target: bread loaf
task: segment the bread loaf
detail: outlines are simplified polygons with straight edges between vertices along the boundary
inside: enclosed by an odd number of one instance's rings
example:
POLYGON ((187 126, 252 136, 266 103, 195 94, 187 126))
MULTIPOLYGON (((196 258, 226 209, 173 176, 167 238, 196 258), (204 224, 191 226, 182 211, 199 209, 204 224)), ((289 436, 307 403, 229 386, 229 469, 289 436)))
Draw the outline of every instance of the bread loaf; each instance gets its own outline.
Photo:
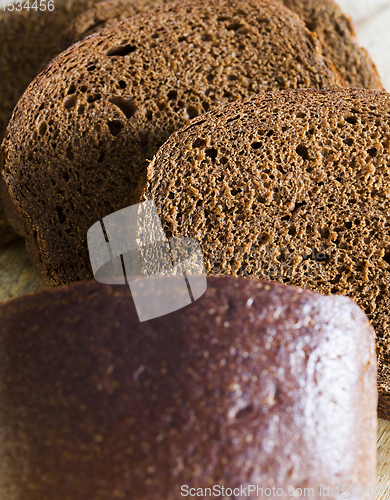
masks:
POLYGON ((336 500, 337 485, 367 489, 375 484, 376 422, 376 371, 374 334, 364 313, 346 297, 326 297, 281 285, 231 278, 210 278, 206 294, 192 305, 161 318, 139 323, 128 287, 103 286, 94 282, 80 283, 28 295, 0 306, 0 495, 3 500, 109 500, 116 498, 144 500, 176 500, 182 496, 181 485, 202 489, 216 485, 231 489, 255 485, 264 488, 283 488, 284 495, 299 488, 313 488, 312 498, 320 498, 320 486, 329 486, 328 498, 336 500))
MULTIPOLYGON (((63 27, 79 12, 93 4, 95 0, 79 2, 70 4, 60 0, 57 4, 56 17, 49 11, 40 14, 39 20, 33 13, 25 12, 0 13, 1 32, 3 37, 2 44, 5 48, 0 61, 0 74, 3 72, 5 88, 1 89, 4 97, 0 105, 0 143, 13 108, 22 92, 42 67, 60 51, 88 35, 137 13, 167 2, 167 0, 112 0, 98 3, 80 14, 73 20, 63 36, 63 27)), ((324 55, 332 61, 349 86, 382 89, 382 85, 375 67, 367 52, 358 45, 351 20, 343 14, 333 0, 325 0, 319 3, 312 0, 284 0, 284 4, 299 15, 305 22, 307 27, 316 33, 320 39, 324 55)), ((0 245, 7 244, 17 236, 8 222, 0 200, 0 245)))
POLYGON ((147 163, 173 131, 215 105, 267 90, 288 87, 331 87, 342 84, 339 75, 322 56, 316 37, 306 30, 298 16, 283 6, 270 0, 211 0, 206 3, 198 0, 177 2, 137 16, 92 35, 59 55, 32 83, 16 107, 3 144, 5 196, 10 221, 22 236, 26 237, 28 250, 43 279, 53 285, 91 278, 86 238, 88 228, 102 217, 128 205, 147 163))

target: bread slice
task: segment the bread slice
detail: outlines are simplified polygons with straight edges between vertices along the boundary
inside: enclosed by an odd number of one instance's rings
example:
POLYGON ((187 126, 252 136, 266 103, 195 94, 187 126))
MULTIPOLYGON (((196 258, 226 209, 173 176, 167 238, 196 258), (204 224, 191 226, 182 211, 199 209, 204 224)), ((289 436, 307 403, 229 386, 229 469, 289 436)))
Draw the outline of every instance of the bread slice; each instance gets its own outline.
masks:
POLYGON ((294 90, 267 93, 221 107, 195 120, 170 137, 148 167, 147 180, 140 200, 153 199, 156 203, 167 235, 195 237, 202 244, 207 273, 218 275, 238 275, 278 281, 328 294, 342 294, 353 298, 366 312, 376 330, 379 367, 380 417, 390 419, 390 316, 390 298, 387 292, 390 286, 390 213, 389 208, 390 186, 390 93, 353 89, 331 89, 327 90, 294 90))
MULTIPOLYGON (((321 43, 323 54, 331 60, 349 87, 353 87, 384 90, 376 68, 367 51, 359 45, 356 35, 354 26, 350 17, 344 14, 336 3, 332 0, 281 0, 284 5, 299 15, 310 31, 315 32, 321 43)), ((136 11, 141 11, 139 4, 145 9, 146 4, 150 6, 167 3, 167 0, 110 0, 100 3, 79 15, 70 25, 64 36, 63 50, 91 33, 125 19, 135 14, 136 11)))
POLYGON ((378 90, 384 90, 376 68, 367 51, 359 45, 351 18, 343 13, 337 4, 332 0, 282 0, 285 6, 297 13, 304 21, 309 30, 315 32, 321 42, 323 54, 333 62, 348 86, 378 90))
MULTIPOLYGON (((54 10, 48 10, 48 3, 41 2, 46 6, 46 10, 26 9, 19 10, 17 5, 11 11, 0 9, 0 45, 1 51, 0 62, 0 144, 3 139, 7 125, 11 117, 13 109, 22 94, 31 82, 53 57, 60 53, 59 46, 63 31, 68 27, 69 23, 83 11, 92 7, 99 0, 54 0, 54 10)), ((8 222, 0 200, 0 247, 14 240, 17 236, 8 222)), ((37 5, 41 5, 38 1, 37 5)))
POLYGON ((1 48, 0 69, 1 78, 0 85, 1 94, 0 109, 0 141, 2 139, 13 109, 22 94, 31 82, 53 57, 58 54, 58 44, 63 32, 80 13, 92 7, 98 0, 79 0, 75 2, 68 0, 55 0, 55 10, 26 9, 9 11, 1 9, 0 14, 0 44, 1 48))
POLYGON ((125 20, 133 16, 138 13, 169 3, 170 0, 106 0, 99 3, 83 12, 75 18, 64 32, 61 42, 62 50, 66 49, 70 46, 88 36, 102 29, 125 20))
MULTIPOLYGON (((3 81, 7 87, 1 90, 6 97, 0 104, 0 143, 3 137, 6 125, 11 115, 11 111, 23 91, 38 72, 46 64, 59 52, 94 32, 123 20, 145 10, 169 2, 165 0, 112 0, 100 2, 78 15, 62 35, 63 26, 81 10, 93 4, 96 0, 78 2, 77 5, 61 1, 55 5, 61 9, 53 23, 53 14, 48 12, 40 15, 39 22, 28 13, 0 14, 0 21, 4 40, 0 40, 8 47, 17 47, 18 60, 16 66, 13 50, 5 51, 0 66, 0 71, 11 76, 3 81), (17 78, 12 78, 15 73, 17 78)), ((349 17, 345 16, 332 0, 324 0, 319 3, 314 0, 284 0, 285 5, 298 14, 305 22, 307 27, 318 35, 322 45, 323 52, 334 64, 349 86, 382 89, 382 85, 375 67, 367 52, 357 44, 353 25, 349 17)), ((16 236, 6 217, 0 199, 0 246, 12 241, 16 236)))
POLYGON ((327 498, 337 499, 337 485, 366 490, 375 483, 377 403, 374 333, 364 313, 347 297, 327 297, 282 285, 232 278, 209 278, 207 293, 191 305, 166 316, 139 323, 128 287, 101 285, 95 282, 79 283, 22 297, 0 306, 0 420, 0 497, 5 500, 104 500, 118 498, 144 500, 177 500, 185 491, 180 487, 203 488, 218 485, 233 489, 257 484, 270 499, 281 495, 269 495, 273 487, 294 493, 297 488, 313 488, 312 498, 320 498, 320 487, 329 487, 327 498))
POLYGON ((211 0, 205 4, 202 0, 177 2, 137 16, 92 35, 61 54, 31 84, 16 107, 3 144, 5 196, 10 222, 27 240, 29 252, 43 279, 52 284, 66 283, 91 277, 86 238, 88 228, 102 217, 128 205, 147 163, 172 132, 215 105, 267 90, 288 87, 331 87, 342 84, 338 72, 322 57, 316 37, 307 30, 296 14, 272 0, 211 0))

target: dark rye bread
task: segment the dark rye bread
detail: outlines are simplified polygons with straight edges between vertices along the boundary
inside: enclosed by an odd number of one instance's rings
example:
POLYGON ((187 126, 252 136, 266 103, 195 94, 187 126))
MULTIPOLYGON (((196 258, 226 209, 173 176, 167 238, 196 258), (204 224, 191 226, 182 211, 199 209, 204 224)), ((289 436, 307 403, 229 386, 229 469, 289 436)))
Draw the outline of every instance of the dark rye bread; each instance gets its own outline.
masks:
MULTIPOLYGON (((332 0, 281 0, 284 5, 299 15, 310 31, 315 32, 321 42, 323 54, 332 61, 348 86, 368 89, 383 90, 379 75, 374 64, 366 50, 359 46, 352 20, 342 12, 338 5, 332 0)), ((70 25, 64 37, 63 50, 91 33, 134 15, 136 7, 140 10, 136 2, 127 0, 111 0, 100 3, 79 15, 70 25)), ((169 2, 160 0, 151 3, 160 4, 169 2)))
MULTIPOLYGON (((115 0, 100 2, 78 15, 70 25, 63 35, 59 36, 63 27, 77 12, 93 4, 96 0, 71 3, 57 1, 57 16, 53 24, 53 13, 41 14, 38 23, 28 12, 0 14, 0 24, 3 20, 4 29, 0 30, 3 34, 4 40, 0 39, 6 47, 17 47, 17 51, 5 50, 0 57, 0 73, 11 75, 3 81, 8 86, 3 93, 6 97, 0 104, 0 143, 13 108, 22 92, 42 67, 55 55, 86 36, 144 10, 169 2, 165 0, 115 0), (15 51, 18 59, 15 64, 15 51), (61 11, 58 15, 58 5, 61 11)), ((323 52, 334 64, 349 86, 377 89, 383 89, 375 67, 366 50, 360 47, 357 42, 354 28, 351 19, 343 14, 336 4, 332 0, 314 1, 284 0, 284 4, 299 15, 304 21, 309 29, 317 34, 321 42, 323 52)), ((6 218, 0 199, 0 246, 11 241, 17 236, 6 218)))
POLYGON ((1 93, 0 110, 0 141, 2 139, 13 109, 22 94, 30 83, 52 58, 58 54, 58 45, 62 33, 69 25, 71 21, 83 11, 90 8, 95 4, 97 0, 79 0, 75 2, 68 0, 55 0, 55 7, 52 12, 47 9, 43 11, 32 9, 27 9, 8 11, 0 10, 0 89, 1 93))
POLYGON ((195 120, 172 136, 161 148, 148 168, 147 179, 140 200, 153 199, 156 203, 164 228, 168 235, 195 237, 202 245, 207 273, 218 275, 239 275, 279 281, 327 294, 342 294, 352 297, 367 313, 377 334, 377 350, 379 365, 379 409, 381 417, 390 419, 390 298, 388 292, 390 285, 390 128, 390 95, 384 92, 352 89, 274 91, 218 108, 195 120))
POLYGON ((65 31, 61 43, 63 51, 70 46, 88 36, 102 29, 127 19, 140 12, 162 5, 169 3, 170 0, 109 0, 100 2, 91 8, 83 12, 73 20, 65 31))
POLYGON ((315 32, 321 42, 323 54, 331 60, 349 87, 364 88, 378 90, 384 90, 376 68, 367 51, 359 45, 351 18, 343 13, 337 4, 332 0, 282 0, 285 6, 297 13, 304 21, 309 30, 315 32))
MULTIPOLYGON (((3 139, 7 125, 11 117, 12 111, 24 91, 31 82, 53 57, 60 53, 60 43, 63 31, 68 27, 71 21, 83 11, 92 7, 99 0, 54 0, 54 11, 45 10, 23 9, 17 12, 16 5, 12 11, 0 9, 0 144, 3 139)), ((7 220, 0 200, 0 247, 14 240, 17 236, 7 220)))
MULTIPOLYGON (((107 5, 112 2, 102 2, 101 6, 98 0, 55 0, 55 7, 53 11, 35 11, 34 9, 8 12, 0 11, 0 89, 1 93, 0 108, 0 143, 1 143, 13 109, 22 94, 31 82, 38 74, 55 56, 75 42, 70 35, 76 29, 80 39, 101 28, 99 17, 104 16, 110 10, 110 18, 107 24, 115 23, 121 18, 128 17, 165 2, 161 0, 131 0, 115 2, 116 8, 115 14, 107 5), (68 35, 69 23, 73 27, 68 35)), ((0 247, 7 244, 15 239, 17 235, 7 219, 0 199, 0 247)))
POLYGON ((101 217, 129 205, 134 189, 148 162, 173 131, 213 106, 263 91, 288 87, 331 87, 342 84, 338 72, 322 57, 316 37, 306 29, 298 16, 280 4, 269 0, 197 0, 176 2, 134 17, 90 36, 59 55, 31 84, 16 107, 2 146, 5 164, 3 176, 5 182, 4 197, 10 221, 21 235, 26 237, 29 253, 42 278, 52 284, 63 284, 91 277, 86 238, 87 230, 101 217))
POLYGON ((109 500, 113 499, 174 500, 181 498, 181 485, 198 488, 220 485, 233 488, 251 484, 266 488, 314 488, 313 498, 319 498, 319 485, 330 485, 330 499, 336 500, 336 486, 343 484, 366 489, 375 484, 377 405, 374 333, 364 313, 347 297, 327 297, 281 285, 233 278, 209 278, 207 293, 192 305, 161 318, 139 323, 128 287, 105 286, 92 281, 44 291, 0 305, 0 495, 3 500, 109 500))

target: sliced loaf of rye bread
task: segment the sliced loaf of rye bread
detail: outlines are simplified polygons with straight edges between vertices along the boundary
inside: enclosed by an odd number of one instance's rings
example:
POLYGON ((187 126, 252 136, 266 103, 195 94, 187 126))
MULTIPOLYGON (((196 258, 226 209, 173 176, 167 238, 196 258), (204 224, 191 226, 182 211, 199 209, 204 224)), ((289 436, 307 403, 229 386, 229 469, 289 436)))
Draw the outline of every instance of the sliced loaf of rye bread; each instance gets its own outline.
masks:
POLYGON ((284 282, 327 294, 343 294, 351 297, 366 311, 377 333, 377 351, 379 363, 380 417, 390 418, 390 255, 390 95, 384 92, 353 89, 333 89, 329 90, 296 90, 267 93, 218 108, 193 121, 175 134, 165 143, 149 166, 141 200, 155 199, 167 235, 193 237, 200 241, 203 249, 207 273, 217 275, 239 275, 284 282))
MULTIPOLYGON (((62 27, 79 11, 93 4, 96 0, 83 1, 76 4, 57 1, 57 17, 53 23, 53 14, 49 11, 40 16, 39 21, 27 13, 0 14, 0 21, 3 27, 3 37, 2 44, 5 48, 0 65, 0 73, 10 76, 3 81, 7 87, 3 89, 5 98, 0 102, 0 143, 13 108, 22 92, 42 67, 54 56, 74 43, 103 28, 132 16, 137 13, 168 2, 170 0, 112 0, 100 2, 78 15, 61 36, 62 27), (15 64, 15 54, 9 47, 17 48, 17 60, 15 64)), ((332 61, 349 86, 382 89, 382 85, 375 67, 367 52, 358 45, 352 21, 343 14, 333 0, 324 0, 320 3, 312 0, 284 0, 284 4, 299 15, 304 21, 309 29, 317 34, 321 42, 324 55, 332 61)), ((0 199, 0 246, 12 241, 16 236, 6 217, 0 199)))
POLYGON ((29 253, 43 279, 52 284, 62 284, 92 277, 87 248, 87 229, 100 218, 128 205, 142 173, 157 150, 172 133, 197 115, 209 110, 212 106, 270 89, 304 87, 332 87, 343 84, 337 71, 321 54, 317 38, 305 28, 298 16, 281 4, 268 0, 210 0, 206 4, 201 0, 192 0, 173 3, 137 16, 92 35, 60 54, 31 84, 16 107, 2 147, 4 158, 4 197, 10 221, 22 236, 26 236, 29 253))
MULTIPOLYGON (((327 499, 338 500, 337 488, 341 483, 362 491, 375 484, 377 405, 375 335, 364 313, 347 297, 327 297, 282 285, 232 278, 209 278, 207 293, 190 306, 163 317, 140 323, 128 288, 101 285, 92 281, 40 292, 0 305, 0 495, 3 500, 111 500, 115 499, 176 500, 184 496, 181 487, 204 488, 216 485, 239 489, 254 484, 266 490, 264 496, 278 498, 265 488, 292 492, 299 488, 313 488, 312 498, 321 498, 320 486, 329 486, 327 499)), ((252 490, 250 498, 259 498, 252 490)), ((357 493, 353 498, 364 500, 357 493)))

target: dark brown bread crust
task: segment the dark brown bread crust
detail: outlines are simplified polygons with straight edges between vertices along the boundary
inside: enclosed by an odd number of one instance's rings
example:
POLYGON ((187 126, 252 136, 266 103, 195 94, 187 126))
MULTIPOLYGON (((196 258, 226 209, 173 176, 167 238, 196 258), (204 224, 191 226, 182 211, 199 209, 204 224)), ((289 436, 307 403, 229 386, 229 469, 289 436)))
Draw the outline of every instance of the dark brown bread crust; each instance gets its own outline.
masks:
POLYGON ((389 241, 390 154, 389 137, 390 95, 383 92, 352 89, 333 89, 328 91, 306 90, 275 92, 261 95, 216 109, 174 134, 160 150, 148 168, 148 183, 141 199, 155 199, 165 230, 175 236, 191 236, 202 243, 207 273, 237 275, 279 281, 314 290, 325 294, 336 293, 350 296, 366 311, 377 334, 377 351, 379 362, 379 390, 385 399, 380 404, 380 417, 390 419, 390 413, 382 413, 390 391, 390 298, 387 292, 390 288, 389 241))
POLYGON ((309 30, 315 32, 321 42, 323 54, 331 60, 349 87, 353 87, 380 90, 384 90, 376 68, 367 51, 359 45, 352 20, 342 12, 338 5, 332 0, 282 0, 285 6, 297 13, 304 21, 309 30))
MULTIPOLYGON (((99 0, 55 0, 55 7, 53 11, 37 11, 33 9, 17 11, 0 11, 0 143, 1 143, 13 109, 22 94, 31 82, 53 57, 60 52, 60 41, 64 30, 68 27, 69 23, 83 11, 92 7, 99 0)), ((0 246, 6 245, 18 237, 8 222, 0 199, 0 246)))
POLYGON ((366 488, 375 484, 376 446, 376 369, 374 334, 364 313, 346 297, 326 297, 282 285, 230 278, 210 278, 207 293, 189 307, 155 320, 139 324, 128 287, 109 287, 90 281, 26 296, 0 306, 0 421, 0 495, 3 500, 111 500, 115 498, 146 500, 178 500, 181 485, 204 488, 214 484, 236 487, 250 483, 265 487, 314 488, 319 499, 319 485, 358 485, 366 488))
POLYGON ((3 145, 5 167, 3 173, 9 195, 7 204, 10 221, 26 239, 32 260, 37 263, 41 278, 53 285, 91 278, 86 239, 87 230, 98 219, 129 204, 133 191, 151 158, 171 133, 215 104, 232 101, 251 94, 284 87, 330 87, 341 84, 340 77, 322 56, 317 38, 305 28, 298 16, 283 6, 270 0, 199 0, 178 2, 143 14, 95 34, 76 44, 58 56, 32 83, 15 108, 3 145))

